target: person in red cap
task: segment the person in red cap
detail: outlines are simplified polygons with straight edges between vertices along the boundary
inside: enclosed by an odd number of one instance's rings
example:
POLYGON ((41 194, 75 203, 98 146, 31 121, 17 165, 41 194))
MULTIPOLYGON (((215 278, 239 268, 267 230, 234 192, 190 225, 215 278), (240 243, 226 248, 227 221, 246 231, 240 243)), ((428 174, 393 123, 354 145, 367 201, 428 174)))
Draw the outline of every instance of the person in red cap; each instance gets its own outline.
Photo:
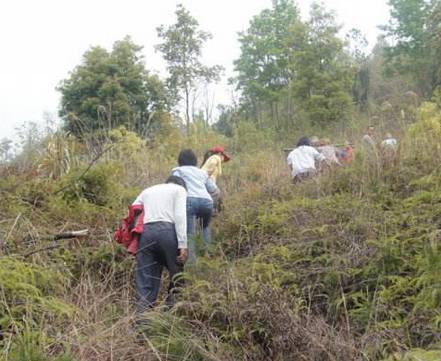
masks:
POLYGON ((206 171, 215 184, 218 176, 222 174, 222 163, 227 162, 231 159, 225 152, 224 146, 216 145, 209 150, 205 153, 203 163, 201 168, 206 171))
MULTIPOLYGON (((226 154, 223 146, 220 145, 216 145, 211 148, 205 153, 203 163, 201 168, 206 171, 209 176, 216 185, 217 183, 217 177, 222 174, 222 163, 228 162, 231 158, 226 154)), ((222 204, 219 189, 215 194, 211 194, 213 201, 213 216, 218 215, 217 214, 220 209, 222 204)))

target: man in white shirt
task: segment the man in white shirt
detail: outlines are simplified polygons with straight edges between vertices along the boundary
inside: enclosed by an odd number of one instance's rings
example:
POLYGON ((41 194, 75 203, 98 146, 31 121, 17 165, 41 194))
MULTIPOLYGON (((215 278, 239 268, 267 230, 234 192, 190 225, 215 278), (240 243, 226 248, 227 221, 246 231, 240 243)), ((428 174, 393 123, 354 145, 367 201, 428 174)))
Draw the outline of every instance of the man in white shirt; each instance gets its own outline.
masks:
POLYGON ((382 142, 381 144, 382 148, 389 148, 396 149, 398 145, 397 139, 394 138, 391 133, 387 133, 386 136, 386 137, 382 142))
POLYGON ((137 263, 135 279, 138 299, 137 312, 141 313, 155 305, 159 293, 162 271, 164 266, 168 269, 170 281, 166 304, 169 306, 173 305, 176 291, 182 284, 174 277, 181 272, 188 257, 187 244, 187 220, 186 209, 187 193, 184 179, 171 175, 164 184, 160 184, 147 188, 138 196, 133 204, 142 204, 144 209, 144 226, 143 233, 140 239, 138 251, 136 255, 137 263))
POLYGON ((321 162, 325 160, 325 157, 321 154, 313 147, 311 145, 309 138, 303 137, 298 141, 297 146, 294 150, 290 152, 287 158, 287 163, 291 168, 293 181, 296 183, 303 179, 308 177, 316 172, 316 161, 321 162))

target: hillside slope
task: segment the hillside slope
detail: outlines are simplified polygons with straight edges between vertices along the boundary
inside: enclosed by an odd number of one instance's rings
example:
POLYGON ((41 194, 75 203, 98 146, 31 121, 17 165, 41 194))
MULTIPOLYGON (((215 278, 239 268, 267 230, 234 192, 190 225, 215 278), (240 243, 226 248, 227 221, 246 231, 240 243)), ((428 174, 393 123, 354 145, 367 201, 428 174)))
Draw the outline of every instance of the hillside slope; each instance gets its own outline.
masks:
MULTIPOLYGON (((390 158, 366 156, 359 148, 353 165, 324 172, 315 179, 300 185, 291 185, 280 149, 257 131, 244 138, 222 139, 216 134, 195 134, 192 139, 168 138, 153 144, 145 144, 131 133, 122 131, 114 133, 112 149, 91 165, 84 156, 88 149, 70 150, 70 167, 62 170, 48 151, 35 160, 34 167, 25 170, 11 167, 2 168, 0 219, 1 224, 0 293, 2 359, 10 360, 266 360, 439 360, 441 344, 441 171, 439 167, 441 135, 441 112, 434 104, 426 103, 420 109, 417 122, 405 131, 397 156, 390 158), (149 325, 143 338, 136 334, 133 324, 132 260, 111 239, 112 231, 125 208, 142 187, 163 180, 174 163, 174 156, 182 146, 189 146, 201 153, 207 144, 228 141, 237 151, 233 162, 227 165, 223 180, 226 208, 215 224, 216 247, 185 274, 187 285, 176 307, 170 313, 159 309, 148 314, 149 325), (63 230, 89 228, 90 237, 78 240, 53 241, 52 235, 63 230)), ((72 140, 59 138, 67 150, 72 140)))

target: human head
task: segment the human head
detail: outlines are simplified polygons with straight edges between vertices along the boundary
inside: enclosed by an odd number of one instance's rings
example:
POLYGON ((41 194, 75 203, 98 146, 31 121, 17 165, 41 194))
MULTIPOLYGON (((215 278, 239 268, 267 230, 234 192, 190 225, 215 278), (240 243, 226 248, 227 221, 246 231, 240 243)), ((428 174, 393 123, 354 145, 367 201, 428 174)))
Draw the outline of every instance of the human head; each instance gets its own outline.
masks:
POLYGON ((392 138, 392 134, 390 133, 386 133, 386 138, 392 138))
POLYGON ((212 155, 216 154, 216 153, 210 150, 209 150, 207 151, 206 151, 203 158, 202 165, 203 166, 212 155))
POLYGON ((195 153, 190 149, 184 149, 179 153, 178 160, 178 165, 181 166, 197 166, 197 157, 195 153))
POLYGON ((319 144, 319 138, 317 136, 313 136, 310 138, 310 142, 312 146, 318 146, 319 144))
POLYGON ((299 139, 297 143, 297 147, 304 146, 311 146, 311 142, 309 138, 305 136, 299 139))
POLYGON ((324 146, 332 144, 331 143, 331 142, 329 138, 324 138, 320 139, 320 143, 319 141, 320 146, 324 146))
POLYGON ((371 125, 367 127, 367 134, 371 135, 370 136, 374 135, 375 131, 375 127, 372 125, 371 125))
POLYGON ((180 177, 172 175, 166 179, 166 183, 170 183, 175 184, 181 186, 185 189, 187 190, 186 184, 184 180, 180 177))
POLYGON ((225 149, 223 146, 219 145, 215 145, 209 150, 212 152, 216 154, 218 154, 222 156, 224 162, 228 162, 231 159, 230 156, 225 153, 225 149))

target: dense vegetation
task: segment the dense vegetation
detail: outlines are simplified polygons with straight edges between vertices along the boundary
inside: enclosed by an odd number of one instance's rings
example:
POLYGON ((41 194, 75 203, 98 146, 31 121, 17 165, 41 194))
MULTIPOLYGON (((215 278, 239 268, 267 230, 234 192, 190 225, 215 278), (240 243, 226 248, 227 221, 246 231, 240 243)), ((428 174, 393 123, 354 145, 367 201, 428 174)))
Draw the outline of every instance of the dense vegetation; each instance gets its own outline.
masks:
POLYGON ((200 63, 201 47, 210 35, 198 29, 197 21, 181 6, 177 7, 177 24, 157 29, 163 40, 159 47, 169 65, 170 77, 164 81, 146 69, 138 46, 129 38, 116 42, 111 52, 96 46, 85 52, 84 59, 60 85, 64 126, 36 133, 33 128, 23 130, 21 154, 11 155, 4 140, 0 169, 0 329, 1 359, 13 361, 148 360, 441 360, 441 175, 439 160, 441 156, 440 29, 441 4, 437 1, 390 0, 392 19, 370 55, 365 53, 363 37, 356 29, 341 40, 333 14, 315 3, 308 21, 301 20, 295 3, 288 0, 275 0, 272 7, 253 17, 247 30, 239 35, 241 54, 235 63, 238 77, 234 81, 242 95, 239 104, 221 107, 218 123, 211 127, 207 111, 190 107, 200 84, 218 80, 221 68, 200 63), (234 156, 220 182, 225 198, 225 209, 215 221, 215 248, 185 272, 186 286, 176 306, 168 313, 160 308, 148 313, 148 328, 140 335, 134 325, 133 260, 112 239, 113 230, 140 189, 164 180, 176 162, 176 156, 182 147, 192 148, 200 155, 215 143, 224 144, 234 156), (357 159, 350 165, 322 172, 316 179, 297 185, 291 184, 282 149, 304 134, 333 137, 336 142, 353 141, 357 159), (398 152, 392 157, 380 153, 366 154, 359 143, 363 128, 372 122, 380 132, 393 131, 400 141, 398 152), (88 228, 86 237, 57 239, 56 234, 88 228), (182 51, 175 58, 170 51, 178 41, 182 51))

